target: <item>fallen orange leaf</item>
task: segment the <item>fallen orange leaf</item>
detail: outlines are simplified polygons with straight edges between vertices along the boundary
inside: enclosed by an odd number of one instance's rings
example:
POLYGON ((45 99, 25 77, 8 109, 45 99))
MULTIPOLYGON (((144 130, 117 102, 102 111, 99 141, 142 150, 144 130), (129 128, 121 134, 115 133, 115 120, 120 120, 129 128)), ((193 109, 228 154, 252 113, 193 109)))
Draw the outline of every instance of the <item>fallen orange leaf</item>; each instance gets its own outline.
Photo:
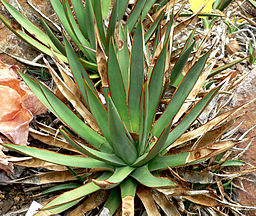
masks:
MULTIPOLYGON (((17 144, 26 145, 28 137, 29 129, 29 124, 33 118, 33 115, 38 115, 43 113, 47 111, 47 109, 32 92, 26 85, 24 82, 19 79, 16 70, 15 66, 9 66, 5 64, 0 60, 0 120, 0 133, 7 137, 11 141, 17 144)), ((11 172, 13 171, 12 164, 8 162, 8 161, 1 148, 0 149, 0 169, 4 169, 6 171, 11 172)), ((2 141, 0 138, 0 144, 2 141)))

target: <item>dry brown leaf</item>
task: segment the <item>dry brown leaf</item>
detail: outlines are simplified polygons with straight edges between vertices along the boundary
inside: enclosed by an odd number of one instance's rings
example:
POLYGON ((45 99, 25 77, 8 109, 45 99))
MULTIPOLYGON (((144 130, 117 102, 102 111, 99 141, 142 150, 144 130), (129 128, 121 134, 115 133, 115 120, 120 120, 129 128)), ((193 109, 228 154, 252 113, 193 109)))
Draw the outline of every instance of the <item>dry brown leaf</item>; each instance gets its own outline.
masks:
POLYGON ((145 208, 148 215, 149 216, 160 216, 160 214, 154 201, 152 194, 152 189, 147 188, 143 187, 138 187, 136 193, 142 202, 145 208))
POLYGON ((16 165, 23 166, 23 167, 40 168, 44 168, 49 170, 62 171, 67 170, 66 166, 58 165, 48 162, 40 160, 40 159, 33 158, 29 158, 23 161, 11 161, 16 165))
POLYGON ((29 110, 33 113, 31 114, 37 115, 41 114, 47 111, 47 109, 40 101, 32 92, 27 86, 25 83, 18 79, 18 74, 17 76, 16 69, 18 69, 14 66, 9 66, 5 64, 0 60, 0 85, 3 86, 7 86, 14 90, 19 94, 21 98, 21 102, 24 108, 30 109, 29 110))
POLYGON ((63 61, 58 58, 53 50, 52 51, 54 57, 54 61, 58 68, 65 83, 68 87, 71 92, 78 98, 82 97, 81 96, 75 82, 74 82, 72 78, 73 76, 71 71, 70 68, 67 67, 63 61))
POLYGON ((215 156, 230 149, 235 146, 247 140, 240 141, 228 140, 224 141, 223 141, 205 146, 204 148, 200 148, 190 152, 186 160, 186 163, 189 163, 198 161, 204 159, 210 158, 215 156))
POLYGON ((1 99, 0 108, 1 112, 0 113, 0 121, 7 121, 13 118, 22 108, 21 100, 21 96, 13 89, 7 86, 4 86, 0 85, 0 95, 1 99))
POLYGON ((180 183, 184 186, 188 186, 190 184, 184 179, 176 172, 170 167, 168 167, 168 169, 170 172, 179 182, 180 183))
POLYGON ((165 213, 166 215, 171 216, 181 216, 181 215, 174 204, 169 200, 167 198, 164 194, 157 191, 154 191, 153 193, 153 197, 155 201, 162 209, 165 213))
POLYGON ((223 185, 221 180, 218 180, 217 183, 218 189, 219 189, 222 200, 224 200, 225 193, 224 190, 223 185))
POLYGON ((191 196, 204 194, 208 194, 210 192, 207 190, 193 190, 186 188, 184 188, 184 187, 180 185, 181 186, 174 188, 162 189, 158 189, 156 190, 166 195, 167 196, 191 196))
MULTIPOLYGON (((10 139, 13 142, 17 144, 26 145, 27 141, 29 128, 29 124, 33 118, 33 116, 29 110, 22 108, 17 114, 10 119, 5 121, 0 121, 0 132, 10 139)), ((0 104, 2 103, 0 99, 0 104)))
POLYGON ((58 138, 63 139, 64 139, 64 138, 60 132, 58 132, 60 131, 56 129, 40 122, 35 122, 37 123, 37 127, 44 132, 58 138))
POLYGON ((239 44, 237 40, 235 39, 231 39, 227 45, 226 44, 226 49, 229 55, 232 55, 238 52, 239 48, 239 44))
POLYGON ((254 167, 249 169, 243 170, 241 170, 236 172, 225 174, 215 174, 218 176, 225 177, 227 179, 231 179, 236 178, 240 176, 247 175, 247 174, 256 172, 256 168, 254 167))
POLYGON ((188 18, 182 22, 176 25, 174 29, 174 35, 175 35, 180 32, 184 29, 190 24, 195 22, 199 19, 198 18, 194 13, 194 15, 188 18))
POLYGON ((51 135, 45 134, 31 128, 29 130, 30 134, 33 138, 38 140, 44 143, 45 144, 50 145, 64 149, 79 153, 81 154, 81 152, 72 147, 69 143, 62 139, 60 139, 51 135))
POLYGON ((45 113, 48 109, 42 103, 28 87, 24 82, 20 82, 20 88, 26 92, 25 95, 22 96, 22 103, 23 107, 27 109, 32 112, 33 115, 39 115, 45 113))
POLYGON ((192 149, 201 148, 209 144, 211 144, 215 142, 216 140, 220 139, 223 134, 233 125, 234 125, 235 121, 233 119, 223 124, 219 127, 209 131, 202 135, 202 136, 196 143, 193 147, 192 149))
POLYGON ((96 192, 92 194, 91 195, 91 196, 75 209, 69 213, 68 212, 68 216, 82 216, 86 214, 87 212, 96 208, 100 205, 106 200, 108 196, 108 192, 104 190, 101 190, 96 192))
MULTIPOLYGON (((10 182, 15 183, 32 184, 39 185, 51 183, 55 183, 71 181, 77 180, 77 179, 74 175, 70 173, 71 172, 67 170, 65 171, 55 171, 37 174, 23 178, 13 180, 10 182)), ((83 176, 88 173, 87 171, 89 170, 85 169, 76 169, 75 171, 79 176, 83 176)))
POLYGON ((199 194, 201 195, 187 196, 182 196, 186 199, 194 203, 201 205, 210 207, 223 206, 223 205, 220 201, 219 202, 217 198, 212 196, 213 195, 207 194, 199 194))

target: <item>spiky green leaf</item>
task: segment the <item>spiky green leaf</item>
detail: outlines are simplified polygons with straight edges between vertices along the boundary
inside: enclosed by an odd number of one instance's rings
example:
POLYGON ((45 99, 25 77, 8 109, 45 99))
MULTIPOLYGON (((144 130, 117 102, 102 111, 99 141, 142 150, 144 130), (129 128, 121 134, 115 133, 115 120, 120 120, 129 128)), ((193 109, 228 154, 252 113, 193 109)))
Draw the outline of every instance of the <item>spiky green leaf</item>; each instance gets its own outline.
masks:
POLYGON ((163 150, 165 149, 179 138, 187 129, 196 119, 200 114, 203 110, 208 104, 218 91, 221 88, 219 87, 215 89, 214 89, 211 91, 195 105, 191 108, 182 120, 170 133, 165 144, 162 149, 163 150))
POLYGON ((111 97, 123 121, 128 130, 130 129, 130 122, 128 113, 127 96, 125 90, 124 84, 119 64, 115 51, 114 44, 113 40, 111 40, 109 48, 108 70, 108 78, 109 86, 111 97))
POLYGON ((109 96, 108 101, 108 120, 111 139, 112 143, 111 143, 116 154, 118 156, 124 160, 127 164, 131 164, 136 160, 137 156, 137 154, 136 149, 134 145, 129 139, 126 134, 125 126, 122 121, 116 108, 111 98, 109 96))
POLYGON ((209 52, 199 59, 197 63, 193 66, 183 79, 182 81, 173 95, 167 107, 163 113, 154 126, 152 131, 153 135, 157 136, 158 137, 169 122, 174 118, 177 113, 192 89, 198 78, 200 74, 203 69, 206 62, 210 53, 210 50, 209 52))
POLYGON ((88 156, 88 157, 93 158, 97 160, 103 161, 114 166, 125 166, 126 164, 119 158, 114 154, 111 154, 103 152, 98 151, 91 148, 83 144, 76 141, 68 134, 65 131, 61 130, 60 130, 65 139, 76 149, 88 156))
POLYGON ((42 209, 43 210, 47 210, 61 205, 79 199, 88 195, 101 189, 100 188, 100 187, 96 185, 92 182, 90 182, 88 183, 70 191, 64 193, 55 198, 45 205, 42 209))
POLYGON ((53 32, 43 19, 41 17, 41 21, 44 27, 44 28, 46 31, 53 44, 57 47, 58 51, 64 55, 66 55, 66 53, 65 48, 63 44, 59 39, 53 32))
POLYGON ((176 62, 174 67, 172 71, 171 72, 170 80, 170 84, 175 86, 176 88, 181 80, 182 80, 183 76, 182 72, 187 63, 194 46, 195 42, 191 44, 187 49, 182 51, 180 56, 176 62))
POLYGON ((58 153, 43 149, 33 147, 23 146, 15 144, 4 144, 2 145, 6 147, 21 153, 27 155, 46 161, 57 164, 66 166, 84 168, 101 168, 111 170, 114 168, 112 166, 104 162, 91 158, 75 156, 66 155, 58 153))
POLYGON ((138 133, 139 131, 139 119, 140 111, 139 113, 140 103, 140 99, 144 82, 144 57, 143 46, 144 42, 143 35, 143 30, 141 21, 140 21, 137 28, 134 38, 132 46, 131 60, 130 65, 130 74, 129 81, 130 79, 129 88, 129 93, 128 104, 131 123, 133 132, 138 133))
POLYGON ((17 10, 12 6, 9 4, 4 0, 2 0, 2 2, 3 4, 13 17, 17 22, 33 36, 44 44, 51 47, 56 51, 58 51, 58 50, 52 42, 47 34, 46 34, 31 22, 23 15, 17 10))
POLYGON ((110 149, 108 150, 111 151, 111 147, 106 142, 105 138, 100 135, 93 130, 73 113, 71 109, 67 106, 58 98, 46 87, 42 84, 32 79, 26 75, 20 72, 20 75, 29 87, 35 94, 49 109, 54 114, 65 124, 96 148, 99 150, 102 144, 104 144, 104 148, 110 149))
POLYGON ((145 165, 141 167, 136 169, 131 175, 134 178, 139 182, 144 185, 148 187, 154 188, 169 187, 175 186, 175 183, 171 181, 171 180, 167 178, 163 178, 157 177, 151 174, 148 168, 148 165, 145 165))

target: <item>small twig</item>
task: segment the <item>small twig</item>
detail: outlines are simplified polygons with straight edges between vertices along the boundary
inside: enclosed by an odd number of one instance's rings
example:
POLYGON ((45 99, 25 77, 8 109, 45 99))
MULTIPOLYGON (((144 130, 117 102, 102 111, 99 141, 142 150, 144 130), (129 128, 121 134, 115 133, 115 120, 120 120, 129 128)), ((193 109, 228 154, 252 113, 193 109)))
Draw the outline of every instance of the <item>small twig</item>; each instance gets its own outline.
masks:
POLYGON ((31 61, 35 63, 37 62, 44 57, 44 54, 42 53, 40 54, 31 61))
POLYGON ((20 62, 24 64, 36 67, 44 68, 48 68, 46 66, 38 63, 34 62, 34 59, 33 61, 29 61, 29 60, 18 57, 13 55, 6 52, 1 52, 3 53, 20 62))
POLYGON ((243 123, 243 121, 240 123, 234 128, 222 136, 222 139, 227 139, 233 136, 238 130, 243 123))
POLYGON ((233 187, 238 189, 244 192, 248 192, 242 187, 237 185, 232 182, 231 183, 231 184, 233 187))
POLYGON ((253 138, 249 143, 244 149, 243 151, 238 154, 238 155, 233 158, 234 159, 238 159, 242 156, 243 156, 245 152, 249 149, 253 141, 253 138))

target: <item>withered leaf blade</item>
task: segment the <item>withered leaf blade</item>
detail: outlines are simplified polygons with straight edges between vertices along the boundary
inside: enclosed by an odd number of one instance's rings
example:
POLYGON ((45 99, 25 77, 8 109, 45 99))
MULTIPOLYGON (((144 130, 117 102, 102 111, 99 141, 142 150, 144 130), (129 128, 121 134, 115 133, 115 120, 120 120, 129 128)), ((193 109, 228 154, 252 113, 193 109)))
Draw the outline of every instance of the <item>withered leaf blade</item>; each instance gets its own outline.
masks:
POLYGON ((198 17, 194 15, 188 18, 182 22, 175 26, 174 31, 174 35, 175 35, 179 32, 180 32, 184 29, 190 24, 197 21, 198 19, 198 17))
POLYGON ((228 150, 237 145, 247 140, 240 141, 228 140, 225 141, 223 141, 216 143, 205 146, 207 147, 197 149, 189 153, 187 159, 186 158, 186 163, 194 162, 198 161, 202 159, 210 158, 228 150))
POLYGON ((142 202, 145 208, 148 215, 149 216, 160 216, 160 214, 154 201, 152 194, 152 189, 147 188, 143 187, 138 187, 136 193, 142 202))
POLYGON ((80 98, 80 94, 76 85, 73 79, 72 78, 73 76, 71 70, 65 64, 61 59, 59 59, 57 55, 55 55, 54 51, 52 51, 54 59, 53 57, 53 59, 58 68, 65 83, 73 94, 79 98, 80 98))
POLYGON ((16 165, 27 167, 36 168, 44 168, 49 170, 62 171, 67 170, 66 166, 58 165, 48 162, 43 161, 39 159, 33 158, 28 158, 28 159, 21 161, 14 161, 13 163, 16 165))
POLYGON ((96 23, 94 25, 95 30, 95 34, 97 43, 96 48, 96 59, 97 63, 98 71, 100 75, 102 83, 102 87, 108 87, 107 70, 107 58, 102 45, 101 40, 99 36, 99 35, 96 23))
POLYGON ((176 172, 170 167, 168 167, 168 169, 175 179, 178 179, 176 180, 180 182, 179 183, 185 186, 189 186, 189 183, 184 179, 176 172))
POLYGON ((164 194, 157 191, 154 191, 153 193, 153 197, 156 202, 162 209, 165 213, 166 215, 171 216, 181 216, 181 215, 174 204, 174 203, 167 199, 167 198, 164 194))
POLYGON ((210 207, 223 206, 223 205, 220 201, 219 202, 217 198, 212 195, 208 194, 198 194, 200 195, 188 196, 182 196, 186 199, 194 203, 201 205, 210 207))
POLYGON ((198 195, 207 194, 210 192, 207 190, 193 190, 179 186, 181 187, 166 189, 158 189, 156 190, 164 194, 169 197, 170 196, 193 196, 198 195))
POLYGON ((204 134, 202 136, 197 142, 194 146, 193 144, 193 149, 200 148, 201 148, 209 144, 211 144, 213 143, 221 137, 233 124, 234 126, 235 120, 231 120, 222 124, 222 125, 211 130, 210 130, 204 134))
MULTIPOLYGON (((23 178, 14 180, 11 182, 16 183, 31 184, 40 185, 44 184, 55 183, 71 181, 77 180, 77 178, 72 174, 68 171, 51 171, 53 172, 49 172, 38 174, 37 174, 23 178)), ((75 171, 79 174, 77 175, 83 176, 86 174, 88 174, 88 170, 84 169, 80 169, 75 171)))
POLYGON ((80 153, 79 151, 75 149, 67 142, 63 140, 44 133, 42 133, 31 128, 29 129, 30 133, 30 134, 33 138, 38 140, 44 143, 45 144, 50 145, 61 148, 62 149, 71 150, 69 151, 80 153))
POLYGON ((86 214, 87 212, 96 208, 104 202, 105 202, 108 196, 109 192, 105 190, 101 190, 94 193, 80 205, 75 209, 69 213, 68 212, 68 216, 74 216, 74 215, 78 216, 82 216, 86 214))

